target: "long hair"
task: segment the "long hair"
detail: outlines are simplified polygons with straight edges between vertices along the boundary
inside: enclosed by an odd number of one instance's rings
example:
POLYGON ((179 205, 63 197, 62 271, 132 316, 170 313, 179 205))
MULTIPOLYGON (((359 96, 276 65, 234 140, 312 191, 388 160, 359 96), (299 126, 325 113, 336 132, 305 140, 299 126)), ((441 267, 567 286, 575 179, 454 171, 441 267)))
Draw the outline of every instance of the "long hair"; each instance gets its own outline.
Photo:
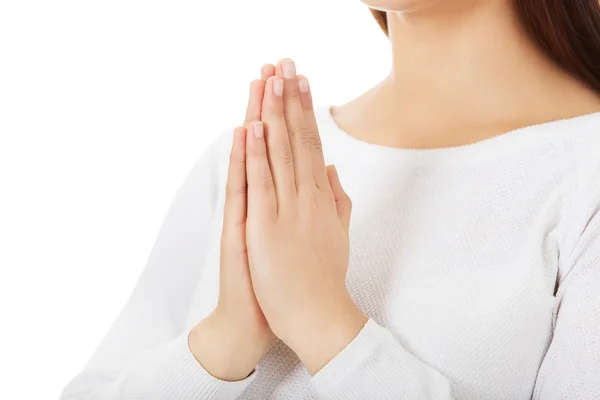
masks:
MULTIPOLYGON (((600 0, 514 0, 517 11, 522 24, 529 35, 556 63, 569 73, 585 82, 600 94, 600 0)), ((371 9, 372 13, 386 35, 388 35, 387 16, 385 12, 371 9)))

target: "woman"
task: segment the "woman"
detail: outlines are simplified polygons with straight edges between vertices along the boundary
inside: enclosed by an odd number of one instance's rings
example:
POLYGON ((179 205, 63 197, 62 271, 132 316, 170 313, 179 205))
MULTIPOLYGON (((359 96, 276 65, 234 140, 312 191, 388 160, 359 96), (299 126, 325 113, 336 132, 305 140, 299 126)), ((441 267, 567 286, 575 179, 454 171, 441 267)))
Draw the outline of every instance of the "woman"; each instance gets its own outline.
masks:
POLYGON ((568 2, 561 0, 365 0, 391 41, 394 59, 390 75, 366 93, 342 106, 313 108, 308 82, 288 59, 263 67, 261 80, 253 82, 244 127, 223 133, 192 169, 172 203, 144 271, 130 299, 84 370, 67 385, 61 399, 600 399, 600 7, 595 0, 568 2))

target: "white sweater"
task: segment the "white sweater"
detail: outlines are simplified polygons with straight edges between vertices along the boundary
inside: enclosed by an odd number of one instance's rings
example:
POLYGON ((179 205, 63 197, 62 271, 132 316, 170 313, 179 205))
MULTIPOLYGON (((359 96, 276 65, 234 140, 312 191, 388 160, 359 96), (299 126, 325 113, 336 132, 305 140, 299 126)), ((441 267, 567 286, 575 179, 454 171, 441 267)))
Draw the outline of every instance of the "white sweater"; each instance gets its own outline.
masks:
POLYGON ((225 131, 202 156, 189 173, 170 206, 144 270, 128 302, 82 372, 67 385, 60 399, 257 399, 495 399, 600 399, 600 113, 527 127, 464 146, 436 149, 401 149, 375 145, 351 137, 337 126, 327 107, 316 109, 327 164, 336 164, 343 186, 353 201, 350 261, 346 284, 357 305, 370 319, 358 336, 313 378, 308 374, 292 351, 278 340, 250 376, 241 382, 223 382, 209 375, 195 359, 187 344, 188 332, 216 306, 218 290, 219 247, 232 128, 225 131))

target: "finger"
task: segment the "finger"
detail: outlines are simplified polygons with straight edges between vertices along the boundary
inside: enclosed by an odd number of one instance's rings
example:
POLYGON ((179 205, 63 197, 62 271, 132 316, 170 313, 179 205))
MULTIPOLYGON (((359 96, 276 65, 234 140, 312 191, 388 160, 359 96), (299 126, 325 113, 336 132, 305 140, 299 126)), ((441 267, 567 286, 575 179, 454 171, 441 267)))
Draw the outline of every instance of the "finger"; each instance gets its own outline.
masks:
POLYGON ((326 168, 328 179, 331 189, 335 199, 336 208, 341 222, 348 233, 349 231, 350 221, 351 217, 352 203, 349 197, 344 190, 341 184, 337 170, 334 165, 326 166, 326 168))
POLYGON ((270 77, 275 75, 276 71, 275 65, 271 64, 265 64, 261 69, 261 79, 266 82, 270 77))
POLYGON ((258 121, 252 121, 249 126, 246 145, 246 170, 248 186, 248 218, 256 218, 262 220, 270 220, 277 216, 277 206, 274 188, 274 183, 267 157, 267 150, 264 138, 264 131, 262 122, 258 121))
POLYGON ((245 119, 243 126, 244 128, 248 128, 249 122, 260 119, 265 87, 265 81, 261 80, 255 80, 251 82, 250 88, 249 101, 248 101, 245 119))
POLYGON ((309 83, 306 77, 298 74, 298 82, 300 95, 300 99, 304 114, 306 126, 308 127, 309 132, 314 132, 314 135, 311 141, 311 152, 313 176, 318 187, 328 189, 328 179, 326 170, 326 166, 322 149, 322 145, 314 110, 312 96, 309 83))
POLYGON ((223 238, 227 238, 228 246, 235 245, 240 254, 245 253, 245 233, 246 211, 247 192, 246 171, 246 129, 242 128, 236 128, 234 132, 234 138, 230 156, 226 189, 226 195, 223 225, 223 238))
POLYGON ((267 81, 272 77, 277 75, 277 67, 272 64, 265 64, 261 69, 261 78, 265 83, 265 87, 263 91, 263 95, 261 101, 261 114, 259 118, 256 118, 256 120, 264 120, 264 116, 263 112, 265 105, 266 99, 264 95, 266 91, 267 81))
POLYGON ((285 119, 283 107, 283 80, 275 76, 270 78, 267 82, 263 105, 262 116, 265 132, 269 165, 273 176, 279 210, 283 204, 289 204, 297 195, 291 146, 285 119))
POLYGON ((301 192, 303 187, 313 190, 316 185, 312 174, 311 143, 313 133, 308 130, 305 121, 304 114, 300 100, 298 83, 295 64, 291 59, 285 59, 280 62, 283 75, 284 85, 283 96, 284 114, 292 148, 296 184, 298 192, 301 192))

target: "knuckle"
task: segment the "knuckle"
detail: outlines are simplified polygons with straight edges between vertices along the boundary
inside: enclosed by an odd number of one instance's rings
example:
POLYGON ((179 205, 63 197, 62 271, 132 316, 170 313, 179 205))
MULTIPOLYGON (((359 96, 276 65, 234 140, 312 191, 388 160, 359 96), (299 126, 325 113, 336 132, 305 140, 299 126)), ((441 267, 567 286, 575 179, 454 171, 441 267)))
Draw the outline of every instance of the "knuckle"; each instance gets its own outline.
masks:
POLYGON ((243 243, 243 235, 239 234, 245 231, 245 219, 237 219, 223 225, 223 231, 221 236, 222 242, 222 246, 231 247, 243 243))
POLYGON ((303 144, 308 144, 312 142, 312 136, 310 132, 304 125, 300 125, 295 129, 296 135, 299 141, 303 144))
POLYGON ((294 100, 298 99, 299 101, 300 94, 299 89, 296 87, 291 87, 293 88, 288 87, 287 90, 287 94, 286 92, 288 98, 294 100))
POLYGON ((247 194, 247 185, 245 184, 238 184, 228 183, 226 187, 226 193, 228 197, 234 197, 247 194))
POLYGON ((285 142, 282 146, 281 151, 281 159, 287 164, 292 163, 293 161, 293 156, 290 144, 285 142))
POLYGON ((246 223, 246 218, 240 218, 235 220, 234 220, 233 224, 232 224, 234 228, 239 229, 245 229, 246 223))
POLYGON ((247 150, 247 156, 253 160, 248 162, 253 165, 261 161, 256 161, 266 156, 265 152, 258 146, 249 146, 247 150))
POLYGON ((312 103, 310 100, 306 99, 306 100, 302 102, 302 107, 304 112, 307 113, 314 112, 314 108, 312 103))
POLYGON ((268 102, 266 107, 269 116, 267 120, 273 122, 273 120, 280 120, 284 118, 284 108, 281 106, 272 102, 268 102))
POLYGON ((313 147, 317 150, 322 150, 322 142, 320 136, 321 135, 316 134, 314 135, 312 135, 312 139, 311 143, 313 147))
POLYGON ((274 187, 274 182, 272 178, 268 176, 266 177, 264 177, 262 181, 262 187, 265 192, 267 192, 271 191, 274 187))
POLYGON ((246 184, 241 184, 243 185, 239 185, 233 190, 235 190, 235 194, 240 195, 246 195, 248 190, 248 188, 246 184))

